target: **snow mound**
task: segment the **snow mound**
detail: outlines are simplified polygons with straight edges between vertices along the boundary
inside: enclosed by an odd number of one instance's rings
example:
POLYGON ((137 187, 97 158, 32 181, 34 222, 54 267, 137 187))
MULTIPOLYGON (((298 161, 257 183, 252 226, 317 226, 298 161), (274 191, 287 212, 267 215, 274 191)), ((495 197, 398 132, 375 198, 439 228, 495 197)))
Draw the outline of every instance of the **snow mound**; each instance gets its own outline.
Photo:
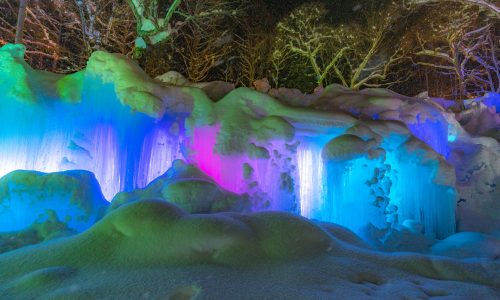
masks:
POLYGON ((25 46, 19 45, 8 44, 0 48, 0 84, 7 93, 7 95, 18 99, 22 99, 29 102, 34 100, 34 96, 28 81, 29 77, 29 68, 24 61, 25 46))
POLYGON ((386 89, 373 88, 360 91, 355 91, 337 84, 333 84, 325 88, 321 96, 311 103, 311 106, 323 110, 341 110, 357 116, 361 115, 366 117, 385 120, 399 120, 409 124, 425 123, 427 120, 434 121, 440 120, 444 111, 443 108, 436 104, 419 98, 406 97, 386 89))
POLYGON ((167 172, 153 181, 143 189, 138 189, 131 192, 123 192, 116 195, 111 204, 111 209, 114 209, 126 203, 150 199, 154 199, 163 200, 175 204, 191 213, 205 213, 227 211, 236 211, 241 212, 250 210, 250 203, 246 196, 241 196, 224 190, 217 185, 215 181, 194 166, 188 164, 181 160, 176 160, 167 172))
POLYGON ((347 228, 333 223, 320 222, 321 227, 325 229, 329 233, 336 239, 343 242, 356 247, 367 248, 371 248, 371 246, 369 245, 353 232, 347 228))
POLYGON ((112 212, 82 236, 94 236, 94 238, 101 239, 114 248, 109 250, 113 252, 114 261, 119 264, 146 264, 175 265, 203 263, 211 263, 227 265, 237 265, 249 263, 261 259, 276 259, 297 258, 325 253, 329 248, 331 241, 329 235, 317 226, 303 218, 284 213, 270 212, 245 215, 226 213, 206 215, 189 215, 179 208, 162 201, 145 200, 126 205, 112 212), (111 244, 109 238, 117 240, 111 244))
POLYGON ((94 224, 102 215, 108 205, 102 194, 98 183, 93 174, 86 171, 70 171, 48 174, 32 171, 13 171, 0 179, 0 231, 7 232, 24 230, 36 222, 42 222, 48 219, 56 218, 68 226, 70 230, 82 231, 94 224))
POLYGON ((327 144, 323 150, 323 159, 335 161, 336 160, 342 161, 354 159, 365 155, 369 151, 368 142, 366 142, 361 138, 355 135, 347 134, 333 139, 327 144))
POLYGON ((496 139, 498 141, 500 141, 500 137, 499 133, 500 129, 500 112, 494 107, 489 107, 482 103, 480 103, 471 108, 458 114, 457 117, 458 120, 462 126, 467 132, 473 136, 489 136, 496 139))
POLYGON ((136 64, 132 63, 126 56, 117 54, 112 54, 100 51, 96 51, 91 56, 87 64, 86 73, 100 78, 106 83, 113 83, 117 95, 124 105, 128 105, 134 110, 142 112, 148 115, 156 117, 161 116, 164 112, 164 107, 163 100, 158 95, 158 87, 152 79, 136 64))
POLYGON ((83 73, 79 72, 69 75, 64 76, 43 71, 37 71, 30 67, 24 60, 24 56, 26 49, 24 45, 16 44, 7 44, 0 48, 0 84, 5 92, 4 97, 11 98, 24 103, 35 103, 39 102, 44 98, 58 99, 64 102, 73 103, 79 102, 81 99, 83 73))
MULTIPOLYGON (((197 265, 209 263, 221 265, 236 266, 251 264, 258 261, 296 259, 318 255, 325 253, 330 249, 332 242, 330 235, 320 227, 303 218, 284 213, 269 212, 246 215, 227 213, 204 215, 191 215, 179 208, 163 201, 150 200, 137 202, 122 206, 107 215, 87 231, 79 235, 39 245, 38 248, 25 248, 19 251, 29 251, 31 258, 20 261, 18 270, 9 271, 5 263, 9 256, 0 257, 0 278, 7 273, 32 271, 46 265, 78 267, 89 266, 103 263, 120 267, 197 265)), ((18 251, 12 251, 9 255, 21 255, 18 251)))
POLYGON ((473 139, 473 143, 468 144, 464 143, 457 146, 451 158, 454 162, 457 172, 457 188, 460 197, 457 204, 457 226, 460 231, 477 231, 486 233, 500 230, 500 145, 494 139, 482 137, 473 139))
POLYGON ((159 82, 163 85, 169 86, 190 87, 198 88, 202 90, 206 93, 208 97, 214 101, 217 101, 221 99, 233 90, 235 89, 235 84, 230 83, 222 81, 205 82, 201 82, 195 83, 191 82, 187 79, 181 74, 175 71, 169 71, 155 78, 155 80, 159 82))
POLYGON ((406 286, 410 289, 400 296, 411 294, 420 297, 424 295, 468 295, 467 290, 482 291, 480 295, 497 295, 500 282, 498 262, 484 259, 462 260, 406 253, 388 254, 370 251, 346 230, 340 227, 326 225, 327 230, 303 218, 284 213, 270 212, 251 214, 225 213, 206 215, 189 214, 174 205, 162 201, 144 200, 125 205, 113 211, 84 233, 31 247, 27 247, 0 255, 0 294, 14 298, 19 295, 46 294, 52 297, 75 298, 79 295, 95 298, 103 292, 121 299, 126 295, 149 291, 154 297, 169 294, 199 294, 207 296, 222 290, 224 294, 241 291, 241 287, 271 281, 271 286, 252 289, 250 298, 261 299, 270 293, 277 295, 290 289, 298 291, 301 299, 318 299, 329 298, 333 294, 337 296, 350 295, 369 290, 376 300, 387 298, 387 292, 406 286), (206 279, 214 283, 205 286, 206 279), (212 281, 214 275, 218 280, 212 281))
POLYGON ((56 213, 52 210, 47 210, 47 219, 42 221, 36 221, 29 227, 20 231, 9 232, 5 233, 0 233, 0 253, 3 253, 27 246, 37 244, 54 239, 72 235, 77 233, 73 230, 69 229, 67 224, 58 220, 56 213))
POLYGON ((500 238, 490 235, 474 232, 460 232, 440 241, 432 247, 432 253, 436 255, 441 255, 459 258, 473 258, 482 257, 492 259, 500 259, 500 238))

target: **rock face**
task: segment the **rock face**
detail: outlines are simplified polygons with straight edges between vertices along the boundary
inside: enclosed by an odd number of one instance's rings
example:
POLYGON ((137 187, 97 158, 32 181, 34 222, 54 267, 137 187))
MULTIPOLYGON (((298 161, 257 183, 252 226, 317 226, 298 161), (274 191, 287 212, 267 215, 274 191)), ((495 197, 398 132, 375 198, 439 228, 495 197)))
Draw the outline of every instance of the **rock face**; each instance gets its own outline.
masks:
POLYGON ((70 171, 48 174, 32 171, 15 171, 0 179, 0 232, 7 232, 18 231, 27 229, 35 223, 58 220, 70 230, 80 232, 90 227, 103 215, 108 205, 102 194, 98 183, 93 174, 87 171, 70 171))
POLYGON ((217 183, 194 166, 187 164, 181 160, 176 160, 167 172, 150 183, 147 187, 129 192, 124 192, 120 193, 113 199, 111 209, 114 209, 122 205, 127 203, 150 199, 155 199, 167 201, 176 205, 191 213, 209 213, 225 211, 243 212, 251 210, 251 205, 247 195, 242 196, 223 190, 217 183))

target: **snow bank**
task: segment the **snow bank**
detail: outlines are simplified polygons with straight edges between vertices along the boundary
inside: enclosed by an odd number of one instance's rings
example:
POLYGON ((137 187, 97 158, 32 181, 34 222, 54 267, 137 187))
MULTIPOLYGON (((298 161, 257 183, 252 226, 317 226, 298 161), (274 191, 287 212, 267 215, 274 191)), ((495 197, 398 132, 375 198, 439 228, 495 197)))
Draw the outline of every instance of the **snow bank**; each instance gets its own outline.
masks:
POLYGON ((482 257, 494 260, 498 260, 500 257, 500 238, 490 235, 474 232, 462 232, 451 236, 439 242, 432 247, 431 254, 440 255, 458 258, 473 258, 482 257))
POLYGON ((385 254, 369 251, 345 229, 328 226, 328 231, 303 218, 284 213, 270 212, 251 214, 226 213, 206 215, 190 215, 179 208, 163 201, 140 201, 119 207, 86 232, 33 247, 28 247, 0 255, 0 294, 12 298, 42 294, 48 297, 84 297, 98 298, 105 295, 119 298, 134 295, 154 297, 179 293, 181 289, 208 297, 220 298, 229 295, 242 295, 242 289, 254 286, 250 291, 243 293, 250 298, 264 298, 270 295, 283 295, 291 290, 302 299, 318 299, 335 297, 371 295, 380 300, 405 288, 401 296, 443 295, 465 297, 472 291, 477 295, 497 297, 499 283, 498 262, 478 259, 468 261, 405 253, 385 254))
POLYGON ((8 271, 6 263, 10 260, 9 255, 17 255, 15 251, 2 257, 0 277, 36 269, 45 265, 55 265, 75 268, 103 263, 120 267, 135 267, 155 265, 171 266, 180 265, 191 265, 208 263, 235 266, 246 265, 263 260, 296 259, 326 253, 331 243, 331 238, 323 229, 306 219, 288 214, 275 212, 266 212, 249 215, 231 214, 190 215, 181 209, 163 201, 146 200, 124 205, 109 214, 83 234, 39 245, 44 251, 30 250, 34 256, 27 260, 19 261, 19 269, 8 271), (45 250, 51 252, 50 256, 44 255, 45 250))
POLYGON ((112 210, 124 204, 137 201, 152 199, 164 200, 177 205, 190 213, 205 213, 227 211, 236 211, 241 212, 250 210, 251 206, 247 196, 241 196, 224 190, 219 187, 215 181, 203 173, 193 165, 189 165, 181 160, 176 160, 167 172, 150 183, 147 187, 129 192, 123 192, 116 195, 112 201, 111 206, 112 210))
POLYGON ((103 215, 108 205, 102 194, 98 183, 92 173, 85 171, 70 171, 47 174, 31 171, 15 171, 5 176, 0 179, 0 232, 22 231, 37 222, 43 222, 49 219, 56 219, 66 224, 69 229, 80 232, 90 227, 103 215))

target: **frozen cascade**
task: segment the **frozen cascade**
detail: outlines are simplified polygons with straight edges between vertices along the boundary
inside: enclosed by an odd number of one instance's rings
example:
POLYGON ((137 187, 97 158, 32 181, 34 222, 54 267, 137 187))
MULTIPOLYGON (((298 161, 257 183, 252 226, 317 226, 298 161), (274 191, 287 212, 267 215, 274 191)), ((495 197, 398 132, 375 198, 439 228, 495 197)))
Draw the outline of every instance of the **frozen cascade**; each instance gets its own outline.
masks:
MULTIPOLYGON (((370 222, 382 228, 386 221, 386 209, 390 203, 397 208, 393 221, 396 225, 407 219, 413 219, 423 223, 427 234, 445 237, 454 231, 454 191, 452 187, 436 185, 431 177, 439 166, 405 163, 407 153, 398 157, 388 151, 386 164, 393 169, 385 174, 386 183, 367 184, 383 170, 385 164, 364 157, 324 162, 321 154, 327 141, 333 135, 302 138, 295 154, 289 151, 283 141, 268 141, 262 148, 267 149, 268 153, 257 155, 220 155, 215 152, 219 127, 215 126, 203 128, 195 128, 191 150, 194 154, 189 158, 224 188, 237 193, 251 193, 254 197, 254 210, 271 209, 299 212, 306 217, 338 223, 353 229, 359 228, 370 222), (383 190, 389 188, 391 193, 387 196, 383 190), (411 186, 404 181, 412 177, 411 186)), ((101 185, 105 196, 109 199, 119 191, 142 187, 166 171, 174 159, 182 157, 180 146, 184 141, 182 120, 164 118, 159 121, 140 113, 133 113, 117 99, 112 85, 105 84, 94 78, 86 78, 82 102, 78 104, 64 103, 55 99, 45 98, 37 103, 28 103, 6 98, 0 109, 0 116, 7 126, 0 127, 0 176, 18 169, 52 172, 76 169, 85 169, 93 172, 101 185)), ((383 148, 395 148, 392 142, 384 141, 383 148)))
MULTIPOLYGON (((454 171, 447 167, 443 158, 430 148, 446 156, 449 136, 446 122, 438 118, 421 120, 425 126, 410 125, 410 131, 426 143, 416 141, 405 126, 397 122, 358 120, 346 114, 297 109, 281 106, 273 99, 250 90, 240 89, 215 104, 198 91, 174 88, 160 91, 155 99, 167 106, 166 113, 161 119, 133 109, 122 98, 132 93, 147 106, 147 96, 161 88, 147 80, 136 86, 142 75, 134 68, 130 87, 120 81, 129 75, 130 70, 124 67, 111 82, 122 84, 120 97, 113 83, 103 83, 102 73, 87 72, 72 84, 81 85, 81 102, 65 98, 55 91, 53 75, 29 71, 29 91, 34 97, 19 96, 18 85, 4 69, 0 69, 7 92, 1 96, 0 115, 0 176, 19 169, 53 172, 77 169, 89 170, 95 174, 108 201, 119 191, 128 191, 145 185, 168 170, 174 159, 183 158, 200 168, 223 188, 239 194, 250 194, 254 210, 284 210, 320 220, 336 222, 356 230, 370 222, 382 228, 388 224, 398 225, 407 220, 415 220, 423 224, 425 233, 431 236, 445 237, 454 232, 455 183, 446 181, 455 178, 454 171), (257 139, 256 131, 273 132, 257 139), (184 128, 186 117, 193 118, 192 122, 184 128), (192 111, 191 100, 197 109, 192 111), (165 90, 171 99, 165 99, 165 90)), ((112 61, 113 55, 96 56, 94 64, 112 61)), ((129 62, 118 59, 127 66, 129 62)))
POLYGON ((132 112, 130 108, 120 103, 111 84, 104 84, 98 79, 87 76, 83 83, 82 103, 66 103, 50 97, 39 91, 40 96, 37 102, 27 102, 4 96, 0 108, 0 118, 3 124, 0 128, 0 176, 19 169, 53 172, 77 169, 89 170, 95 174, 107 199, 111 199, 117 192, 144 186, 158 175, 164 173, 170 166, 173 159, 181 157, 180 150, 181 134, 173 135, 164 131, 172 121, 162 120, 159 127, 156 120, 143 114, 132 112))
POLYGON ((344 226, 358 232, 369 223, 381 228, 386 227, 386 218, 385 214, 386 202, 386 198, 376 195, 369 184, 373 177, 379 164, 375 161, 367 159, 365 157, 343 162, 335 161, 331 161, 326 164, 328 182, 326 194, 327 202, 331 204, 331 214, 327 220, 344 226))
POLYGON ((326 182, 325 181, 324 165, 322 157, 321 158, 322 147, 312 142, 308 143, 304 141, 299 147, 297 154, 297 165, 299 173, 299 188, 300 210, 302 216, 322 220, 329 220, 329 213, 332 209, 327 201, 324 191, 326 182))
POLYGON ((453 170, 438 156, 432 160, 428 155, 428 146, 415 139, 397 146, 405 140, 393 134, 382 143, 386 149, 368 150, 369 144, 358 138, 342 135, 333 139, 323 147, 314 143, 303 143, 297 154, 300 184, 300 206, 302 215, 319 220, 337 223, 360 233, 369 222, 379 228, 390 226, 400 226, 406 219, 422 223, 426 235, 433 237, 443 238, 455 233, 455 215, 456 195, 452 182, 446 182, 447 178, 454 178, 454 173, 446 174, 439 173, 453 170))
POLYGON ((395 209, 394 215, 396 224, 401 224, 406 220, 413 220, 421 223, 425 234, 432 237, 444 238, 454 233, 456 229, 455 212, 457 197, 456 192, 450 183, 438 181, 447 178, 454 178, 454 174, 437 174, 443 168, 437 161, 428 159, 422 150, 414 150, 410 151, 403 144, 396 153, 388 155, 387 160, 391 164, 396 166, 394 181, 390 194, 391 204, 395 209))
POLYGON ((183 132, 182 126, 177 122, 173 122, 169 120, 163 120, 156 125, 153 129, 144 139, 141 151, 141 156, 135 185, 139 187, 144 187, 152 181, 165 173, 170 167, 174 160, 183 158, 183 154, 181 152, 181 146, 184 141, 184 137, 179 133, 183 132))
POLYGON ((223 155, 216 151, 217 137, 220 131, 220 125, 204 127, 195 128, 192 138, 188 144, 191 152, 188 158, 189 162, 194 164, 218 183, 222 188, 239 194, 248 193, 252 194, 254 210, 280 210, 298 212, 298 200, 295 194, 295 159, 291 153, 285 154, 290 151, 283 141, 267 141, 264 149, 254 141, 251 153, 223 155))

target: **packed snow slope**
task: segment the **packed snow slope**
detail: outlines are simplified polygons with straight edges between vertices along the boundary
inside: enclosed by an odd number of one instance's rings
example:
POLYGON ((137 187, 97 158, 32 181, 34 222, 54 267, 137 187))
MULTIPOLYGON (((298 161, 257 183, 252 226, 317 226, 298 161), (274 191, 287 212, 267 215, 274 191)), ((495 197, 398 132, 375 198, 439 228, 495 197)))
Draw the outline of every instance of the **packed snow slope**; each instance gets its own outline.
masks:
POLYGON ((182 299, 228 299, 236 297, 244 299, 270 299, 274 297, 292 299, 323 299, 348 296, 366 298, 370 296, 376 299, 398 298, 403 295, 420 297, 447 296, 465 299, 471 295, 493 299, 500 296, 500 263, 486 259, 460 260, 406 253, 388 255, 369 251, 349 243, 349 239, 341 240, 335 236, 350 236, 347 229, 337 228, 331 231, 306 219, 285 213, 265 212, 252 214, 224 213, 205 215, 192 215, 173 205, 163 201, 147 200, 124 205, 110 213, 90 229, 79 235, 13 251, 0 256, 0 298, 5 299, 17 299, 39 297, 46 299, 65 299, 142 297, 154 299, 170 296, 184 285, 189 291, 198 293, 200 298, 188 297, 182 299))

